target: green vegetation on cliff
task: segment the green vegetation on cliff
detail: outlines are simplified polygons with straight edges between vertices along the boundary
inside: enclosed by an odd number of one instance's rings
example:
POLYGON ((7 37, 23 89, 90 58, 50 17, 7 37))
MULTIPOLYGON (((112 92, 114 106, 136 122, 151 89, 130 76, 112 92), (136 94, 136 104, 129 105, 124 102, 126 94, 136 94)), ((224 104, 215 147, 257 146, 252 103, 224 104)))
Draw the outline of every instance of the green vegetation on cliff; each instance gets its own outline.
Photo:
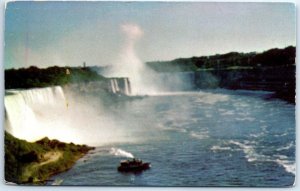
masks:
MULTIPOLYGON (((254 52, 246 53, 231 52, 226 54, 218 54, 210 56, 206 56, 186 58, 180 58, 170 61, 162 61, 148 62, 147 65, 154 70, 161 73, 168 72, 194 72, 195 76, 192 86, 196 89, 217 88, 258 90, 271 91, 275 92, 277 97, 295 103, 296 75, 296 66, 295 62, 296 52, 296 48, 292 46, 281 49, 275 48, 259 53, 254 52)), ((38 87, 44 87, 58 85, 67 85, 76 87, 76 84, 79 84, 80 88, 73 88, 79 90, 88 88, 97 95, 102 95, 103 99, 108 102, 112 99, 105 99, 118 96, 111 93, 109 85, 109 79, 103 77, 96 72, 104 71, 109 67, 59 67, 55 66, 44 69, 40 69, 36 67, 32 66, 27 68, 5 70, 5 89, 24 89, 38 87), (87 82, 100 82, 97 86, 89 87, 87 82)))
POLYGON ((206 56, 186 58, 180 58, 170 61, 163 61, 147 62, 148 66, 159 72, 175 72, 186 71, 219 70, 242 69, 250 69, 266 67, 274 67, 291 66, 295 65, 296 47, 290 46, 283 49, 274 48, 260 53, 250 52, 252 53, 244 53, 232 52, 225 54, 218 54, 210 56, 206 56))
POLYGON ((20 184, 43 184, 51 176, 56 174, 67 170, 73 166, 77 160, 87 153, 90 150, 95 148, 84 145, 76 145, 72 143, 67 144, 56 140, 49 140, 48 138, 44 138, 40 140, 33 143, 18 139, 9 134, 10 133, 5 132, 5 180, 9 182, 20 184))
POLYGON ((15 89, 20 88, 24 89, 38 87, 43 87, 59 85, 63 85, 71 83, 87 82, 92 81, 100 81, 105 79, 104 77, 99 75, 94 71, 89 68, 75 67, 59 67, 57 66, 49 67, 45 69, 41 69, 34 66, 28 68, 14 69, 5 70, 5 89, 15 89))
POLYGON ((187 58, 181 58, 170 61, 147 62, 148 66, 158 72, 195 72, 194 87, 199 89, 210 88, 244 89, 249 90, 259 90, 275 92, 275 97, 283 99, 295 104, 296 75, 296 65, 295 61, 296 55, 296 47, 290 46, 283 49, 274 48, 260 53, 244 53, 232 52, 225 54, 219 54, 211 56, 207 56, 187 58))

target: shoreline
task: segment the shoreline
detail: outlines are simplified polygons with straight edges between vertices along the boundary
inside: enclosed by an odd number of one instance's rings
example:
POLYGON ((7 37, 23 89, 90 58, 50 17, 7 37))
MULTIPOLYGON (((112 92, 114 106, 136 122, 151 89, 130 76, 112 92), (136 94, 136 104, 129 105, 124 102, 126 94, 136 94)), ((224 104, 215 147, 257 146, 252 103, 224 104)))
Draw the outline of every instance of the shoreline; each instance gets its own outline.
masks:
POLYGON ((94 150, 96 148, 85 145, 77 145, 73 143, 64 143, 57 140, 51 140, 46 137, 38 141, 34 142, 29 142, 13 137, 10 133, 5 132, 5 181, 7 185, 15 184, 18 185, 44 185, 49 181, 51 177, 55 175, 66 171, 70 169, 75 165, 78 160, 87 154, 90 150, 94 150))
POLYGON ((60 171, 55 172, 48 174, 47 178, 46 179, 42 181, 43 185, 47 183, 48 182, 52 182, 56 181, 50 178, 61 173, 65 172, 69 170, 75 165, 78 160, 85 156, 88 152, 87 153, 79 155, 80 156, 75 157, 72 163, 69 163, 70 166, 60 171))

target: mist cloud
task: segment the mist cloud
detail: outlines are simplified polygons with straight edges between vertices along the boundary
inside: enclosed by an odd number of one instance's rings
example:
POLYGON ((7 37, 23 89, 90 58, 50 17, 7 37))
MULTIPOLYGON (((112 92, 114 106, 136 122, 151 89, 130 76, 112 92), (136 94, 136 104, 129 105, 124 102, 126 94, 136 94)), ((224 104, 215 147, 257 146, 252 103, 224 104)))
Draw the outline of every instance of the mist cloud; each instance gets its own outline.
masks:
POLYGON ((157 91, 158 89, 155 82, 155 72, 144 64, 140 59, 137 54, 135 48, 136 45, 143 35, 144 33, 140 26, 136 24, 131 23, 128 23, 120 25, 120 29, 125 39, 124 43, 119 54, 116 54, 117 58, 113 63, 111 67, 105 74, 105 76, 110 77, 128 77, 130 81, 132 90, 132 94, 138 95, 152 93, 157 91))

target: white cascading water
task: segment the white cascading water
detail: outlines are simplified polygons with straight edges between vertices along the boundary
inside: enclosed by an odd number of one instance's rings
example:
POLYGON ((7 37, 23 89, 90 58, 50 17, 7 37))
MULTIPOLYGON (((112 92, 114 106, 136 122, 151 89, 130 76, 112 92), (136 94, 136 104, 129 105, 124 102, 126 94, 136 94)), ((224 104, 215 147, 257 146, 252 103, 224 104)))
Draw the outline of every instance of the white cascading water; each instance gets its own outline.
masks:
POLYGON ((37 121, 34 113, 30 107, 26 104, 26 102, 21 94, 17 93, 12 95, 6 96, 4 101, 6 113, 6 123, 5 130, 12 134, 13 135, 18 138, 29 140, 35 139, 37 137, 32 133, 38 131, 37 126, 37 121))
MULTIPOLYGON (((8 95, 5 96, 4 101, 5 108, 6 114, 7 125, 5 129, 14 136, 18 138, 27 140, 32 141, 48 136, 55 138, 61 137, 59 135, 55 135, 57 129, 55 126, 51 127, 51 124, 56 124, 55 119, 49 119, 44 115, 50 113, 54 116, 60 112, 64 112, 67 107, 67 101, 61 87, 57 86, 55 87, 42 88, 38 88, 27 90, 13 90, 7 91, 8 95), (49 123, 44 123, 47 119, 49 123), (48 128, 44 127, 48 125, 48 128), (57 108, 61 108, 58 110, 57 108)), ((58 127, 61 129, 60 133, 62 133, 64 127, 63 125, 58 127)))
POLYGON ((112 93, 115 93, 113 94, 117 93, 115 86, 114 80, 112 78, 110 81, 110 85, 112 93))
POLYGON ((114 85, 115 85, 116 92, 119 92, 120 90, 117 79, 112 80, 114 81, 114 85))
POLYGON ((128 78, 124 78, 124 87, 125 95, 130 95, 131 93, 130 87, 130 83, 128 78))
POLYGON ((128 78, 118 78, 120 79, 112 78, 114 79, 110 79, 110 91, 115 94, 118 93, 118 94, 131 95, 131 86, 128 78))
POLYGON ((65 102, 65 98, 64 93, 61 87, 57 86, 55 87, 39 88, 21 91, 17 92, 20 93, 28 105, 36 105, 34 104, 43 105, 50 105, 57 104, 57 102, 63 103, 65 102))
POLYGON ((4 99, 5 109, 5 130, 12 134, 15 137, 29 141, 35 141, 45 137, 52 139, 57 139, 64 142, 73 142, 79 144, 86 144, 96 146, 113 142, 122 142, 127 140, 126 135, 128 134, 128 130, 117 124, 114 113, 110 113, 105 109, 103 109, 100 99, 88 99, 66 87, 64 91, 59 85, 55 87, 41 88, 37 88, 25 90, 6 90, 6 94, 4 99))

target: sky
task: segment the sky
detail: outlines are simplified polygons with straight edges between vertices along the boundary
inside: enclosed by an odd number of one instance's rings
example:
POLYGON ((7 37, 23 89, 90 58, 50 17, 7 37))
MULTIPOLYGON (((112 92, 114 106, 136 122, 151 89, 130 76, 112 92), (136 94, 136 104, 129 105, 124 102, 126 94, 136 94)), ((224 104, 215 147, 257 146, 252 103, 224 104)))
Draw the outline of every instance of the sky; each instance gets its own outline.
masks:
POLYGON ((41 2, 9 2, 6 7, 5 14, 5 36, 4 65, 5 69, 27 67, 33 65, 41 68, 55 65, 60 66, 80 66, 84 61, 89 66, 97 65, 102 66, 110 65, 117 61, 127 38, 122 34, 122 26, 127 25, 138 26, 142 32, 142 36, 138 40, 135 45, 136 54, 142 62, 169 60, 186 57, 220 54, 233 51, 242 52, 261 52, 273 48, 283 48, 290 45, 296 46, 296 16, 294 4, 290 3, 223 3, 183 2, 179 3, 157 2, 41 2))

